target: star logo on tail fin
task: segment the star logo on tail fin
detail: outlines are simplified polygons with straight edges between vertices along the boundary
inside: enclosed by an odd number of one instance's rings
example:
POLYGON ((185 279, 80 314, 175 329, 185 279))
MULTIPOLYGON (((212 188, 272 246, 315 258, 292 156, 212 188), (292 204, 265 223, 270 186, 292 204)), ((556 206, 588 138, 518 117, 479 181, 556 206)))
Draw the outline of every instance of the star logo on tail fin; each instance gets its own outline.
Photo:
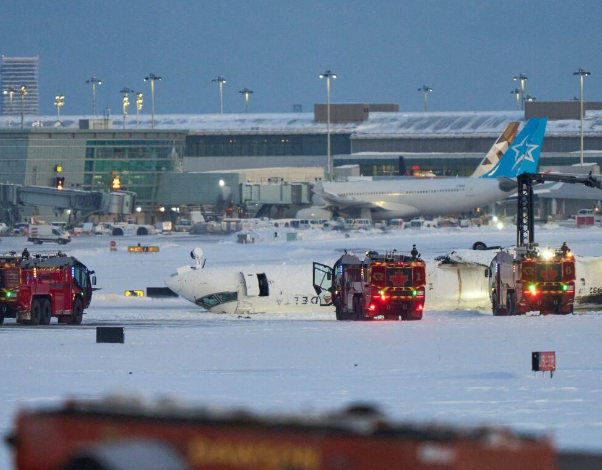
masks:
POLYGON ((532 152, 536 150, 540 146, 527 143, 529 136, 526 136, 522 142, 511 148, 515 153, 515 162, 512 168, 513 170, 524 161, 529 161, 533 163, 535 162, 532 152))

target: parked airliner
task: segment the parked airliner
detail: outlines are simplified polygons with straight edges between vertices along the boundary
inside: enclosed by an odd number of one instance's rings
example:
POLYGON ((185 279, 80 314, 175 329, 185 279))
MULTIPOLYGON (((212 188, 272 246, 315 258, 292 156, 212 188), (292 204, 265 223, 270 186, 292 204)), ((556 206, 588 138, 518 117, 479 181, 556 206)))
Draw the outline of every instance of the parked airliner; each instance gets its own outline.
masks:
POLYGON ((409 218, 419 216, 432 216, 466 212, 508 198, 516 189, 516 183, 513 179, 519 174, 529 172, 536 173, 547 122, 547 118, 538 118, 529 120, 497 163, 488 171, 478 177, 434 178, 430 179, 416 178, 393 180, 330 182, 317 183, 313 191, 329 206, 335 208, 341 213, 352 211, 361 212, 362 217, 369 216, 374 219, 409 218))

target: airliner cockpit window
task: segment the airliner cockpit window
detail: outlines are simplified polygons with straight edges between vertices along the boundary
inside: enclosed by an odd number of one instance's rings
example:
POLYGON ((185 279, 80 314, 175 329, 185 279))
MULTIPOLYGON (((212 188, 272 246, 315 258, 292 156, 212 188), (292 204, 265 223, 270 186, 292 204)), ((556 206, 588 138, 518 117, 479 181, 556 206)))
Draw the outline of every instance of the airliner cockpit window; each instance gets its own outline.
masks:
POLYGON ((229 302, 238 301, 238 292, 224 292, 211 295, 205 296, 199 299, 197 299, 195 303, 205 309, 208 310, 218 305, 229 302))

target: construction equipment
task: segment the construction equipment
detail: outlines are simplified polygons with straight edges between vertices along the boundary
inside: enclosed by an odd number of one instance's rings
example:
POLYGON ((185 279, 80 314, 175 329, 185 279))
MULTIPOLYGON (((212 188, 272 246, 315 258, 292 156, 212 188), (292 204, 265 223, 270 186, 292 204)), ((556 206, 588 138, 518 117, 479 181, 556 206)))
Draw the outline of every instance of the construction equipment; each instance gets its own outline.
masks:
POLYGON ((382 317, 388 319, 421 320, 425 299, 426 269, 425 262, 419 258, 417 251, 410 256, 403 255, 395 251, 382 254, 369 250, 362 258, 346 253, 331 267, 319 263, 313 262, 313 284, 319 298, 321 306, 335 305, 337 320, 361 320, 382 317))
POLYGON ((503 250, 498 253, 485 273, 490 279, 490 296, 494 315, 514 315, 535 311, 545 314, 551 313, 560 314, 572 313, 575 294, 575 263, 572 252, 564 243, 561 248, 541 250, 535 242, 533 204, 533 186, 541 183, 554 182, 574 184, 582 184, 589 187, 602 189, 602 182, 591 176, 578 176, 558 174, 525 173, 518 176, 517 242, 514 251, 503 250))
POLYGON ((75 258, 59 252, 55 255, 18 256, 14 253, 0 257, 0 325, 7 318, 16 318, 18 323, 32 325, 48 325, 52 317, 56 317, 60 323, 81 324, 85 309, 90 305, 96 279, 93 271, 89 271, 86 266, 75 258))
POLYGON ((311 416, 303 415, 258 415, 245 410, 219 411, 214 408, 192 408, 173 403, 150 405, 120 397, 112 400, 71 400, 59 408, 23 411, 19 412, 13 434, 6 439, 13 449, 17 470, 48 470, 86 468, 116 469, 121 468, 182 468, 198 470, 338 470, 342 469, 369 470, 409 469, 418 470, 556 470, 556 453, 548 437, 514 433, 508 429, 491 427, 463 428, 439 424, 412 424, 391 422, 370 405, 358 405, 339 412, 311 416), (141 442, 155 446, 155 450, 169 448, 172 455, 182 460, 180 467, 144 463, 147 451, 124 455, 122 450, 141 442), (107 461, 116 462, 123 458, 122 464, 107 465, 107 461), (113 457, 102 462, 103 455, 113 457))

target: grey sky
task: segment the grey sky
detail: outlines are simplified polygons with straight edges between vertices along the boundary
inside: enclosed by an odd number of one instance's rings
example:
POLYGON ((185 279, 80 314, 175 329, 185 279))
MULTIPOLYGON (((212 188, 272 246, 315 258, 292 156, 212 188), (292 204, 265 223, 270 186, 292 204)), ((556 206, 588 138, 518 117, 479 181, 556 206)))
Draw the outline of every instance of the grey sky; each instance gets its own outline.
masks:
POLYGON ((156 90, 157 113, 219 112, 218 88, 210 80, 221 74, 228 80, 224 87, 225 112, 244 112, 244 100, 237 92, 246 86, 256 92, 251 98, 251 112, 290 112, 294 103, 302 104, 310 112, 314 102, 325 102, 325 85, 317 76, 327 68, 340 75, 332 89, 333 102, 399 102, 402 111, 421 111, 422 99, 418 89, 424 82, 434 88, 429 109, 447 111, 514 109, 512 77, 522 71, 528 75, 527 91, 540 99, 570 99, 579 93, 578 79, 571 74, 580 67, 592 72, 586 83, 586 99, 601 100, 602 66, 602 0, 372 0, 164 0, 18 0, 0 10, 0 53, 9 56, 40 55, 41 113, 54 113, 53 98, 56 93, 67 96, 62 114, 91 113, 91 91, 84 81, 94 75, 104 80, 98 95, 98 108, 120 112, 120 90, 125 86, 144 92, 147 99, 144 112, 150 112, 150 89, 142 79, 151 71, 163 77, 156 90))

